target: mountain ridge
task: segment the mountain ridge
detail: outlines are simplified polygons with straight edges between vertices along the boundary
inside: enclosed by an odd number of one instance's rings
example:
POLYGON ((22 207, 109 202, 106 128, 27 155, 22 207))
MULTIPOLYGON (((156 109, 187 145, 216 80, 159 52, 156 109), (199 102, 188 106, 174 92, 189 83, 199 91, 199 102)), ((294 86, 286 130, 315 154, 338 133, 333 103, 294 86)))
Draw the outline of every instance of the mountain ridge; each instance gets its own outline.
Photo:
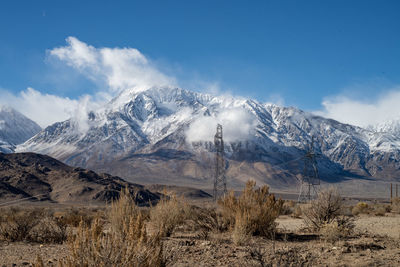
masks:
POLYGON ((141 185, 127 182, 119 177, 103 173, 99 174, 86 169, 72 167, 48 156, 34 153, 14 153, 6 154, 0 153, 0 197, 2 204, 6 200, 14 202, 22 199, 26 199, 30 201, 45 201, 57 203, 81 203, 96 202, 100 203, 109 202, 117 198, 122 189, 126 188, 135 198, 136 203, 140 205, 147 205, 160 199, 160 194, 151 192, 141 185))
POLYGON ((46 128, 17 148, 18 152, 29 151, 48 154, 69 164, 114 174, 141 182, 170 184, 179 183, 201 187, 211 184, 214 146, 212 140, 217 122, 222 123, 226 140, 225 151, 227 159, 227 173, 233 186, 239 187, 249 178, 279 188, 291 187, 297 184, 302 171, 302 162, 283 163, 302 157, 313 135, 315 139, 315 149, 321 156, 318 162, 322 179, 330 183, 355 178, 396 179, 400 173, 400 138, 393 134, 365 129, 318 116, 293 107, 282 107, 272 104, 264 104, 255 100, 229 97, 219 97, 193 92, 179 88, 164 87, 138 92, 131 90, 124 91, 101 109, 89 112, 84 127, 88 131, 82 132, 76 122, 72 119, 56 123, 46 128), (273 168, 277 164, 281 164, 279 169, 273 168), (207 140, 201 140, 205 135, 207 140))
POLYGON ((7 106, 0 105, 0 152, 9 153, 13 152, 16 146, 24 142, 36 134, 41 130, 41 127, 33 121, 11 107, 7 106))

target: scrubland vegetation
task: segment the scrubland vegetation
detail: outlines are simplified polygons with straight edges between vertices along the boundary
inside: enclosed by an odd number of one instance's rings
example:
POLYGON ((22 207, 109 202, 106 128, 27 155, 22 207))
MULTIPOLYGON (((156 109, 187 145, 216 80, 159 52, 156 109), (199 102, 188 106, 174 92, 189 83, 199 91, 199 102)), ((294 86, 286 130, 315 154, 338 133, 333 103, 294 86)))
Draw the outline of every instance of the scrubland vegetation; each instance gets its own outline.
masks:
MULTIPOLYGON (((36 266, 158 266, 173 265, 179 261, 196 263, 198 259, 208 258, 210 267, 219 256, 221 264, 243 264, 251 266, 271 266, 324 265, 324 259, 320 254, 331 247, 342 246, 342 251, 355 251, 383 246, 359 245, 357 240, 368 238, 368 233, 356 231, 355 222, 359 216, 383 216, 400 212, 400 199, 394 199, 391 204, 375 204, 360 202, 353 206, 346 206, 342 198, 335 189, 322 190, 312 203, 304 204, 276 199, 267 186, 257 187, 254 181, 249 181, 242 193, 238 196, 231 192, 214 204, 193 205, 184 199, 173 196, 164 196, 157 205, 138 208, 128 192, 122 192, 120 198, 104 208, 91 209, 87 208, 57 210, 38 208, 2 208, 0 218, 0 241, 5 242, 25 242, 42 244, 59 244, 65 248, 56 263, 43 260, 46 255, 38 253, 31 261, 36 266), (282 221, 298 220, 302 225, 301 229, 294 232, 278 227, 277 218, 282 221), (240 250, 246 255, 239 259, 233 252, 240 250)), ((398 240, 391 244, 398 249, 398 240)))

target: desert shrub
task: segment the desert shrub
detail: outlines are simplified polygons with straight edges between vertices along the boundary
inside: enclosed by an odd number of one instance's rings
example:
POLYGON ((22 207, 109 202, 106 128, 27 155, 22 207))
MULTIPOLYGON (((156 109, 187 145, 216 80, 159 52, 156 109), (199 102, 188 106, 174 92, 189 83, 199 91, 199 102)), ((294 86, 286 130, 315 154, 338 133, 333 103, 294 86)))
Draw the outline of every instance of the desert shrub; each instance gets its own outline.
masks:
POLYGON ((45 266, 42 259, 40 255, 37 255, 35 261, 33 265, 33 267, 45 267, 45 266))
POLYGON ((53 211, 38 208, 32 209, 25 209, 13 207, 8 209, 4 209, 1 211, 0 226, 0 238, 11 242, 24 240, 32 242, 49 243, 61 243, 67 239, 67 227, 64 223, 54 216, 53 211))
POLYGON ((70 255, 62 260, 60 266, 68 266, 68 267, 81 266, 165 266, 162 248, 162 243, 158 233, 152 236, 147 234, 145 221, 145 217, 139 209, 135 206, 134 202, 127 191, 120 193, 120 198, 112 203, 107 215, 110 223, 110 229, 103 229, 104 225, 99 218, 95 218, 92 224, 88 225, 81 221, 77 229, 75 234, 69 236, 68 242, 70 251, 70 255))
POLYGON ((91 214, 91 211, 87 209, 83 209, 71 208, 72 209, 68 209, 58 216, 57 217, 59 221, 66 225, 74 227, 78 227, 80 222, 84 221, 85 224, 90 225, 92 221, 95 216, 91 214))
POLYGON ((386 213, 390 213, 392 210, 392 206, 390 205, 384 205, 386 213))
MULTIPOLYGON (((235 219, 235 224, 232 233, 232 238, 233 242, 237 245, 242 245, 246 244, 249 240, 251 234, 251 229, 248 228, 252 227, 252 226, 250 221, 253 219, 249 218, 251 216, 247 213, 237 213, 235 219)), ((273 230, 271 226, 267 226, 271 232, 273 230)))
POLYGON ((200 208, 195 206, 191 206, 186 209, 185 216, 187 223, 192 223, 193 227, 192 228, 193 231, 200 231, 199 236, 204 239, 208 239, 209 233, 220 233, 226 231, 228 228, 223 219, 221 214, 214 208, 200 208))
MULTIPOLYGON (((135 201, 127 188, 121 191, 118 200, 112 202, 110 209, 107 216, 111 226, 113 232, 120 234, 124 234, 124 227, 129 224, 131 218, 136 218, 141 213, 139 209, 135 204, 135 201)), ((143 214, 140 215, 143 217, 143 214)))
POLYGON ((284 201, 284 203, 282 207, 281 214, 282 215, 289 215, 293 214, 294 210, 296 206, 296 203, 292 200, 288 200, 290 201, 284 201))
POLYGON ((183 199, 179 199, 175 196, 162 198, 158 204, 150 209, 150 220, 152 224, 156 227, 161 236, 170 236, 173 232, 176 227, 183 224, 187 215, 188 204, 184 203, 183 199))
POLYGON ((255 189, 256 183, 253 181, 248 181, 244 190, 239 197, 235 197, 234 193, 231 192, 220 200, 219 203, 222 209, 222 215, 226 223, 233 231, 233 237, 237 240, 243 240, 243 235, 257 235, 271 237, 275 230, 276 225, 275 220, 279 215, 282 209, 283 204, 283 200, 276 200, 273 194, 269 194, 269 190, 268 186, 263 186, 260 188, 255 189))
POLYGON ((368 214, 370 212, 370 208, 368 204, 364 202, 359 202, 353 207, 352 212, 352 214, 355 215, 364 214, 368 214))
POLYGON ((321 191, 318 194, 317 199, 313 200, 310 204, 305 207, 303 211, 305 225, 306 224, 310 229, 319 231, 322 226, 326 224, 329 224, 335 220, 340 214, 342 206, 342 199, 337 190, 333 188, 329 188, 321 191))
POLYGON ((0 237, 1 239, 14 242, 15 241, 20 241, 28 239, 30 234, 31 230, 39 224, 44 216, 44 209, 23 209, 15 207, 7 209, 1 209, 0 228, 0 237))
POLYGON ((392 212, 399 213, 400 213, 400 198, 393 198, 391 204, 391 208, 392 212))
POLYGON ((143 217, 139 215, 135 218, 131 216, 128 223, 123 221, 122 234, 112 231, 105 233, 99 220, 96 218, 91 226, 87 226, 82 223, 79 226, 75 235, 69 239, 69 243, 70 255, 60 261, 60 266, 67 266, 69 267, 82 266, 164 266, 164 260, 162 254, 162 244, 159 236, 149 236, 146 232, 143 217))
POLYGON ((67 238, 67 225, 61 220, 49 214, 49 215, 41 219, 40 223, 33 227, 29 234, 28 239, 30 241, 44 243, 63 243, 67 238))
POLYGON ((291 215, 292 217, 297 218, 301 218, 302 214, 302 210, 300 206, 301 205, 296 205, 294 208, 293 213, 291 215))
POLYGON ((385 215, 387 211, 387 209, 385 205, 380 205, 376 204, 378 205, 374 205, 373 210, 374 211, 372 211, 375 216, 385 216, 385 215))
POLYGON ((352 217, 354 216, 352 211, 354 207, 350 205, 348 206, 343 206, 340 212, 340 215, 352 217))
POLYGON ((329 242, 334 242, 347 237, 353 234, 354 229, 355 225, 354 226, 354 221, 352 218, 344 216, 339 216, 341 217, 336 217, 332 222, 326 223, 321 226, 320 231, 321 237, 325 240, 329 242))

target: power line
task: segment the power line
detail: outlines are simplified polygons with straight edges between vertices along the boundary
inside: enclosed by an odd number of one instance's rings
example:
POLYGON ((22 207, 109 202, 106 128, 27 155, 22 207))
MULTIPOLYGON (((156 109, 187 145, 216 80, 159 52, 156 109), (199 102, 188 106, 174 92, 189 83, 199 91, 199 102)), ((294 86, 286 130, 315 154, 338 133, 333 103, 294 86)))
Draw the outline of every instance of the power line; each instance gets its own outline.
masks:
POLYGON ((316 157, 317 155, 314 151, 314 137, 312 137, 311 143, 304 157, 304 166, 303 175, 301 181, 301 185, 298 200, 298 202, 308 202, 317 195, 318 188, 316 187, 320 185, 320 179, 316 161, 316 157))
POLYGON ((224 147, 222 128, 222 125, 218 124, 217 127, 217 131, 214 137, 214 142, 216 151, 215 166, 215 172, 214 187, 213 191, 214 201, 215 201, 227 193, 226 179, 225 170, 224 147))

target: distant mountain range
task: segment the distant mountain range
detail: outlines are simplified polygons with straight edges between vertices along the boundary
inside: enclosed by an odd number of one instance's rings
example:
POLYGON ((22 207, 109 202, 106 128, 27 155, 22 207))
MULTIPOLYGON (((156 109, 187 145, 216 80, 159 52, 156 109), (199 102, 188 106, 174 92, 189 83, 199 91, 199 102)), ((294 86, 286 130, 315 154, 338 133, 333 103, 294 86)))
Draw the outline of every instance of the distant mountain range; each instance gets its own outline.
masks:
POLYGON ((383 126, 365 129, 318 116, 292 107, 282 107, 253 100, 228 97, 215 97, 178 88, 161 87, 148 89, 144 91, 126 90, 100 109, 89 112, 86 118, 74 118, 48 126, 24 143, 17 146, 16 152, 35 152, 52 156, 68 164, 120 176, 134 182, 172 184, 208 188, 212 187, 214 156, 213 138, 217 121, 222 123, 225 136, 225 149, 227 160, 227 175, 230 187, 241 187, 246 180, 250 178, 261 184, 268 183, 272 188, 283 189, 296 187, 304 165, 302 159, 313 135, 315 140, 315 150, 319 154, 318 165, 322 180, 328 182, 338 182, 354 179, 396 180, 400 175, 400 134, 393 121, 390 128, 383 126))
POLYGON ((40 126, 17 111, 9 107, 0 105, 0 152, 6 153, 10 153, 14 151, 16 145, 23 143, 41 130, 40 126))

